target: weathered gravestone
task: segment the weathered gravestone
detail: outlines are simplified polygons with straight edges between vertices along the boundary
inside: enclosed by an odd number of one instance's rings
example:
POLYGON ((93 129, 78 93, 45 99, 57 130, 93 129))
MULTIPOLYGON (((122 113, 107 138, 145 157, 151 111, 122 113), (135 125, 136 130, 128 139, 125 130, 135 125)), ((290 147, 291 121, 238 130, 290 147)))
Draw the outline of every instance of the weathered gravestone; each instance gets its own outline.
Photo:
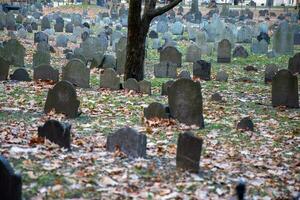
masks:
POLYGON ((198 173, 200 168, 199 163, 200 165, 200 158, 202 149, 203 139, 195 136, 190 132, 186 132, 184 133, 179 135, 178 142, 177 142, 176 163, 176 168, 179 169, 186 170, 194 173, 198 173))
POLYGON ((280 23, 278 29, 274 32, 273 39, 273 49, 276 53, 281 54, 293 54, 294 48, 294 32, 292 26, 286 21, 284 21, 280 23))
POLYGON ((59 121, 55 120, 47 120, 43 126, 39 126, 38 129, 38 136, 40 137, 44 137, 52 142, 57 144, 61 147, 63 148, 70 149, 71 147, 71 133, 70 135, 71 125, 68 123, 60 123, 59 121))
POLYGON ((223 101, 222 97, 219 93, 215 93, 211 95, 211 100, 213 101, 222 102, 223 101))
POLYGON ((99 38, 91 37, 90 37, 85 40, 85 41, 80 44, 80 48, 82 51, 82 56, 83 54, 88 61, 89 61, 93 60, 94 56, 99 52, 103 52, 107 49, 104 49, 99 38))
POLYGON ((63 32, 64 28, 64 19, 62 17, 58 17, 57 19, 56 17, 56 25, 55 23, 54 28, 55 32, 63 32))
POLYGON ((161 119, 169 119, 169 108, 166 106, 162 104, 157 102, 153 102, 146 108, 144 108, 144 117, 147 119, 152 119, 156 118, 161 119))
POLYGON ((65 27, 65 32, 68 33, 73 33, 74 27, 72 23, 70 22, 66 24, 65 27))
POLYGON ((253 39, 252 43, 251 48, 252 53, 257 54, 264 54, 268 53, 268 42, 266 40, 262 40, 258 41, 257 39, 253 39))
POLYGON ((4 58, 0 57, 0 81, 7 80, 9 72, 9 64, 4 58))
POLYGON ((161 95, 168 95, 168 88, 176 81, 172 80, 170 80, 162 84, 161 95))
POLYGON ((0 156, 0 189, 1 199, 6 200, 22 200, 22 179, 20 175, 16 174, 15 173, 13 169, 7 160, 2 156, 0 156))
POLYGON ((114 55, 110 54, 106 54, 105 53, 104 58, 102 65, 99 67, 106 69, 106 68, 110 68, 115 69, 116 67, 116 57, 114 55))
POLYGON ((66 35, 60 34, 62 35, 58 35, 56 38, 56 46, 59 47, 67 47, 69 39, 68 38, 66 35))
POLYGON ((45 81, 49 80, 54 82, 58 82, 59 80, 59 71, 55 69, 49 65, 45 64, 41 65, 40 65, 34 68, 33 79, 36 80, 40 80, 45 81))
POLYGON ((132 78, 127 79, 124 83, 124 89, 131 90, 138 92, 139 92, 139 84, 136 79, 132 78))
POLYGON ((37 43, 44 42, 48 43, 48 39, 49 37, 46 33, 42 32, 38 32, 34 33, 34 43, 37 43))
POLYGON ((149 81, 143 80, 139 82, 138 81, 139 87, 139 92, 145 94, 151 95, 151 82, 149 81))
POLYGON ((237 46, 233 51, 232 56, 235 57, 247 58, 249 55, 246 49, 242 46, 237 46))
POLYGON ((186 62, 196 62, 196 61, 201 59, 201 50, 196 44, 192 44, 187 48, 186 57, 186 62))
POLYGON ((285 106, 289 108, 299 108, 299 104, 298 85, 298 81, 297 76, 294 76, 289 70, 283 69, 278 72, 275 76, 272 81, 272 104, 274 107, 281 106, 285 106))
POLYGON ((299 73, 300 75, 300 53, 295 54, 293 57, 292 56, 289 60, 288 69, 294 74, 299 73))
POLYGON ((12 12, 8 12, 6 15, 6 26, 7 30, 14 31, 16 30, 16 21, 13 13, 12 12))
POLYGON ((251 43, 252 39, 252 32, 250 27, 246 26, 242 26, 238 32, 237 35, 237 42, 240 43, 251 43))
POLYGON ((207 62, 203 60, 199 60, 193 63, 193 76, 199 78, 203 80, 211 80, 211 63, 207 62))
POLYGON ((3 48, 0 48, 0 56, 2 57, 9 62, 10 65, 14 65, 16 67, 23 67, 24 65, 25 49, 21 43, 18 40, 14 39, 10 39, 10 40, 3 42, 3 48))
POLYGON ((43 64, 49 65, 50 64, 51 56, 49 52, 45 51, 36 51, 33 55, 33 67, 36 67, 43 64))
POLYGON ((160 55, 160 63, 164 62, 165 61, 173 63, 177 65, 177 67, 181 67, 182 61, 182 55, 178 50, 176 47, 168 46, 166 47, 165 48, 161 50, 160 55))
POLYGON ((69 61, 66 66, 63 67, 62 72, 62 80, 65 80, 70 82, 74 84, 75 86, 83 88, 88 88, 91 86, 89 85, 90 79, 90 69, 86 67, 86 66, 81 60, 77 59, 73 59, 69 61))
POLYGON ((11 80, 22 81, 31 81, 31 77, 30 79, 28 72, 24 69, 22 68, 18 68, 18 70, 17 68, 11 76, 10 74, 10 78, 11 80))
POLYGON ((60 81, 55 85, 53 89, 49 89, 44 109, 44 112, 47 113, 54 109, 57 113, 62 113, 66 115, 67 117, 71 118, 75 118, 79 116, 78 110, 80 103, 79 99, 78 101, 77 99, 76 90, 72 84, 73 83, 71 83, 67 81, 60 81))
POLYGON ((216 79, 216 81, 223 82, 227 82, 228 80, 229 75, 228 74, 227 72, 222 70, 222 71, 217 72, 216 79))
POLYGON ((177 79, 183 78, 190 79, 191 79, 191 75, 189 71, 186 70, 182 70, 184 71, 181 71, 177 77, 177 79))
POLYGON ((126 56, 126 50, 127 38, 125 37, 121 37, 116 45, 116 54, 117 62, 116 60, 117 67, 117 73, 119 74, 123 74, 125 70, 126 56))
POLYGON ((42 18, 41 25, 41 30, 43 31, 47 29, 50 29, 51 28, 50 23, 50 22, 47 16, 45 16, 42 18))
POLYGON ((36 30, 34 31, 38 30, 38 24, 36 22, 32 22, 31 24, 32 30, 36 30))
POLYGON ((227 63, 231 62, 231 44, 228 39, 224 39, 218 43, 217 56, 217 62, 220 63, 227 63))
POLYGON ((117 74, 114 69, 108 68, 102 71, 100 75, 100 88, 107 88, 115 90, 119 90, 120 88, 120 78, 117 74))
POLYGON ((248 131, 254 131, 254 125, 252 121, 249 117, 246 117, 242 119, 241 120, 237 125, 237 129, 239 130, 248 131))
POLYGON ((131 128, 127 127, 120 129, 114 133, 109 135, 107 138, 106 149, 111 152, 117 151, 121 151, 127 155, 128 157, 135 158, 142 157, 146 157, 146 151, 147 139, 146 135, 139 133, 135 130, 131 128))
POLYGON ((179 79, 172 84, 168 89, 168 99, 171 117, 177 119, 178 121, 187 125, 196 125, 200 127, 200 128, 204 128, 204 121, 202 113, 202 98, 201 87, 200 82, 195 82, 191 80, 187 79, 179 79))
POLYGON ((155 77, 160 78, 176 78, 177 76, 177 64, 171 62, 165 61, 155 65, 154 68, 154 73, 155 77))
POLYGON ((264 78, 264 82, 267 83, 272 82, 273 78, 274 78, 278 71, 278 67, 276 65, 272 64, 267 64, 269 65, 266 65, 264 78))
POLYGON ((179 21, 175 22, 175 23, 171 25, 171 30, 172 34, 177 35, 182 35, 184 31, 184 27, 182 23, 179 21))

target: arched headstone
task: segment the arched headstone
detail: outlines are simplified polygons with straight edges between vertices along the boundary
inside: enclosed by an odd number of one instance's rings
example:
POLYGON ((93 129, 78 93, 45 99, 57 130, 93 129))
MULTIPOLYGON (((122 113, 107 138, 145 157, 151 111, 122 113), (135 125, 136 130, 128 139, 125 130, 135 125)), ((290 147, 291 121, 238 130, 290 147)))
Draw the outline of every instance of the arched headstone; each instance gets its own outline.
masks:
POLYGON ((62 80, 65 80, 70 82, 74 84, 75 86, 83 88, 88 88, 91 86, 89 85, 90 79, 90 69, 86 67, 86 66, 81 60, 77 59, 73 59, 69 61, 67 65, 63 67, 62 72, 62 80))

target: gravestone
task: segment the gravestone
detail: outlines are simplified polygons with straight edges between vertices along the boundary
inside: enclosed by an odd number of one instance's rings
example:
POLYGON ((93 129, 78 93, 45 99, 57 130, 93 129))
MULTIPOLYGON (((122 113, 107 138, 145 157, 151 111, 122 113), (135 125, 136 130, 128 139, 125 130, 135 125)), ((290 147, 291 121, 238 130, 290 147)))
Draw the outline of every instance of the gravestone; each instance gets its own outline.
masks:
POLYGON ((236 57, 247 58, 249 55, 246 49, 242 46, 237 46, 233 51, 233 55, 231 56, 236 57))
POLYGON ((213 95, 212 93, 211 100, 213 101, 222 102, 223 101, 222 96, 218 93, 214 93, 213 95))
POLYGON ((12 80, 21 81, 25 81, 27 82, 31 81, 31 77, 30 79, 28 72, 24 69, 22 68, 18 68, 18 70, 17 68, 11 76, 10 74, 10 79, 12 80))
POLYGON ((50 22, 47 16, 45 16, 42 18, 41 25, 41 30, 43 31, 47 29, 50 29, 51 28, 50 23, 50 22))
POLYGON ((65 27, 65 32, 68 33, 73 33, 74 27, 72 23, 70 22, 66 24, 65 27))
POLYGON ((124 153, 129 157, 134 158, 142 157, 146 157, 146 151, 147 139, 146 135, 139 133, 135 130, 131 128, 127 127, 126 127, 116 131, 115 133, 111 134, 107 137, 106 149, 110 152, 120 151, 124 153))
POLYGON ((176 78, 177 76, 177 65, 173 63, 166 61, 165 61, 158 64, 154 65, 154 76, 157 78, 176 78))
POLYGON ((49 52, 45 51, 38 51, 34 53, 33 56, 33 67, 36 67, 43 64, 49 65, 50 64, 51 56, 49 52))
POLYGON ((169 119, 169 111, 168 107, 162 104, 157 102, 153 102, 146 108, 144 108, 144 117, 147 119, 156 119, 154 118, 163 119, 169 119))
POLYGON ((195 82, 191 80, 187 79, 179 79, 172 84, 168 89, 168 99, 171 117, 177 119, 178 121, 187 125, 196 125, 200 127, 200 128, 204 128, 204 121, 202 113, 202 98, 201 87, 200 82, 195 82))
POLYGON ((251 43, 252 39, 252 32, 250 27, 246 26, 242 26, 238 32, 237 35, 237 42, 240 43, 251 43))
POLYGON ((117 62, 116 60, 117 67, 116 65, 117 73, 119 74, 123 74, 125 70, 126 56, 126 52, 127 38, 125 37, 121 37, 115 47, 116 51, 116 56, 117 62))
POLYGON ((164 62, 165 61, 170 62, 176 64, 177 67, 181 67, 182 61, 182 54, 178 51, 176 47, 168 46, 166 47, 165 48, 161 50, 160 55, 160 63, 164 62))
POLYGON ((7 80, 9 72, 9 64, 4 58, 0 57, 0 81, 7 80))
POLYGON ((99 39, 94 37, 90 37, 85 40, 85 41, 80 44, 80 47, 82 55, 84 55, 87 60, 89 61, 93 60, 94 56, 99 52, 102 52, 106 50, 104 49, 103 49, 99 39))
POLYGON ((53 89, 49 89, 44 109, 44 112, 47 113, 54 109, 56 113, 62 113, 66 115, 67 117, 71 118, 75 118, 79 116, 78 110, 80 103, 79 99, 78 101, 77 99, 76 90, 72 84, 73 83, 71 83, 67 81, 60 81, 55 85, 53 89))
POLYGON ((273 39, 273 49, 276 53, 281 54, 293 54, 294 48, 294 32, 292 26, 286 21, 284 21, 280 23, 278 29, 274 32, 273 39))
POLYGON ((172 80, 170 80, 162 84, 161 95, 168 95, 168 88, 176 81, 172 80))
POLYGON ((70 135, 71 125, 68 123, 60 123, 59 121, 55 120, 47 120, 43 126, 39 126, 38 129, 38 136, 40 137, 44 137, 52 142, 57 144, 61 147, 63 148, 70 149, 71 147, 71 133, 70 135))
POLYGON ((120 79, 114 69, 108 68, 102 71, 100 75, 100 88, 107 88, 115 90, 119 90, 120 88, 120 79))
POLYGON ((24 65, 25 49, 21 43, 17 40, 15 39, 11 39, 7 41, 4 41, 3 44, 3 48, 0 48, 0 56, 4 58, 8 61, 10 65, 14 65, 16 67, 23 67, 24 65))
POLYGON ((264 78, 264 82, 267 83, 272 82, 273 79, 278 71, 278 67, 276 65, 272 64, 270 64, 266 65, 266 66, 264 78))
POLYGON ((295 30, 294 37, 294 45, 300 45, 300 30, 296 31, 295 30))
POLYGON ((66 35, 61 34, 57 36, 56 41, 56 46, 59 47, 67 47, 69 39, 68 38, 66 35))
POLYGON ((194 173, 198 173, 200 168, 199 163, 200 165, 200 158, 202 149, 203 139, 201 138, 196 137, 193 133, 189 132, 186 132, 182 134, 179 134, 177 145, 176 160, 176 168, 179 169, 186 170, 194 173))
POLYGON ((191 76, 189 71, 185 70, 183 71, 181 71, 177 77, 177 79, 183 78, 190 79, 191 79, 191 76))
POLYGON ((228 80, 229 75, 228 74, 227 72, 222 70, 222 71, 217 72, 216 79, 216 81, 223 82, 227 82, 228 80))
POLYGON ((49 65, 45 64, 44 65, 40 65, 34 68, 33 79, 36 80, 40 80, 45 81, 49 80, 54 82, 58 82, 59 80, 59 71, 54 69, 54 68, 49 65))
POLYGON ((231 61, 231 44, 228 39, 224 39, 218 43, 217 58, 217 62, 220 63, 230 63, 231 61))
POLYGON ((54 28, 55 32, 63 32, 64 30, 64 19, 62 17, 58 17, 57 19, 56 17, 56 25, 55 23, 54 28))
POLYGON ((36 22, 32 22, 31 24, 32 30, 33 30, 37 31, 38 29, 38 24, 36 22))
POLYGON ((199 78, 203 80, 211 80, 211 63, 207 62, 203 60, 199 60, 193 63, 193 76, 199 78))
POLYGON ((124 89, 131 90, 138 92, 139 92, 139 85, 136 79, 132 78, 127 79, 124 83, 124 89))
POLYGON ((38 32, 34 33, 34 43, 37 43, 44 42, 48 43, 48 38, 49 38, 47 34, 43 32, 38 32))
POLYGON ((252 42, 252 44, 251 49, 252 53, 257 54, 267 54, 268 52, 268 45, 267 41, 263 40, 259 41, 255 39, 252 42))
POLYGON ((158 21, 156 28, 157 26, 157 32, 162 33, 164 33, 168 31, 168 23, 166 22, 167 21, 162 20, 158 21))
POLYGON ((76 13, 74 14, 72 14, 71 19, 72 24, 74 24, 75 28, 77 26, 81 26, 82 22, 82 18, 80 14, 76 13))
POLYGON ((40 42, 37 44, 36 51, 39 52, 50 52, 50 45, 46 42, 42 41, 44 42, 40 42))
POLYGON ((66 66, 63 67, 62 72, 62 80, 68 81, 75 85, 75 86, 83 88, 88 88, 91 86, 89 85, 90 79, 90 69, 86 67, 86 66, 81 60, 77 59, 73 59, 69 61, 66 66))
POLYGON ((0 156, 0 178, 1 176, 0 183, 0 189, 1 199, 6 200, 22 200, 22 179, 20 175, 16 174, 15 174, 14 170, 6 159, 2 156, 0 156))
POLYGON ((187 48, 186 57, 186 62, 196 62, 196 61, 201 59, 201 50, 196 44, 192 44, 187 48))
POLYGON ((115 69, 116 67, 116 57, 114 55, 110 54, 105 54, 104 56, 104 60, 101 67, 100 65, 100 67, 105 69, 107 68, 110 68, 115 69))
POLYGON ((289 60, 288 69, 294 74, 298 73, 299 75, 300 73, 300 53, 295 54, 293 57, 292 56, 289 60))
POLYGON ((297 76, 294 76, 289 70, 283 69, 278 72, 275 76, 272 81, 272 103, 273 107, 281 106, 285 106, 289 108, 299 108, 299 104, 298 85, 298 81, 297 76))
POLYGON ((249 117, 247 117, 243 118, 237 125, 237 129, 239 130, 248 131, 254 131, 254 125, 252 121, 249 117))
POLYGON ((139 92, 145 94, 151 95, 151 82, 149 81, 143 80, 139 82, 138 81, 139 87, 139 92))
POLYGON ((6 26, 7 30, 11 31, 15 31, 16 29, 16 21, 13 13, 12 12, 8 12, 6 15, 6 26))
POLYGON ((182 35, 184 31, 184 27, 182 23, 179 21, 175 22, 175 23, 171 25, 171 33, 174 35, 182 35))

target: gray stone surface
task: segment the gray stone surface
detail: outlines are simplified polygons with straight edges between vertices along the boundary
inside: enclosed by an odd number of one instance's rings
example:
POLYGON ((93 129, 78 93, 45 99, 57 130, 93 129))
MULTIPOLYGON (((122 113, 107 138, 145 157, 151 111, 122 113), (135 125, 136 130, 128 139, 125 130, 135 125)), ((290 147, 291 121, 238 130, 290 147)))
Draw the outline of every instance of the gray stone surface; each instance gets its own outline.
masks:
POLYGON ((34 68, 33 79, 36 80, 40 80, 45 81, 50 80, 54 82, 58 82, 59 80, 59 71, 55 69, 49 65, 45 64, 41 65, 40 65, 34 68))
POLYGON ((66 66, 63 67, 62 72, 62 80, 65 80, 70 82, 76 86, 78 87, 85 88, 89 88, 90 86, 90 69, 86 67, 86 66, 81 60, 77 59, 73 59, 69 61, 66 66))
POLYGON ((115 90, 119 90, 120 88, 120 79, 114 69, 108 68, 102 71, 100 75, 100 88, 107 88, 115 90))
POLYGON ((144 117, 147 119, 156 119, 154 118, 161 119, 168 119, 169 117, 169 111, 168 107, 162 104, 157 102, 154 102, 150 104, 149 105, 147 108, 144 108, 144 117))

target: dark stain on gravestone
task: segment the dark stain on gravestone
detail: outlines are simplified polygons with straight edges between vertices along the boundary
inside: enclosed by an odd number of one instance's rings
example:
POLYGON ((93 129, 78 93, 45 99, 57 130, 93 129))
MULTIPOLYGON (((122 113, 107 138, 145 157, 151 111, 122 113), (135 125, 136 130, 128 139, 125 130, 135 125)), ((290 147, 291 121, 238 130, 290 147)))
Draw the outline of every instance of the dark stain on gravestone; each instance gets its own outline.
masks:
POLYGON ((49 89, 45 105, 44 110, 45 113, 49 113, 53 108, 58 113, 62 113, 66 115, 67 117, 71 118, 75 118, 79 116, 78 107, 79 109, 80 102, 77 98, 76 90, 72 84, 73 83, 71 83, 67 81, 60 81, 55 85, 53 89, 49 89))
POLYGON ((57 144, 61 147, 68 149, 72 148, 71 147, 70 142, 71 144, 71 138, 70 134, 71 126, 69 123, 60 123, 59 121, 55 120, 47 120, 44 125, 38 127, 38 136, 40 137, 44 137, 57 144))
POLYGON ((18 70, 17 68, 11 76, 10 74, 10 78, 11 80, 22 81, 31 81, 31 77, 30 79, 28 72, 24 69, 22 68, 18 68, 18 70))
POLYGON ((22 179, 20 175, 15 174, 14 170, 13 169, 9 163, 4 157, 0 156, 0 191, 1 199, 4 200, 21 200, 22 198, 22 179))
POLYGON ((176 168, 186 170, 194 173, 198 173, 200 168, 199 166, 201 153, 202 149, 203 139, 194 136, 193 133, 189 132, 185 132, 185 133, 179 135, 177 146, 176 161, 176 168))
POLYGON ((123 152, 129 157, 135 158, 142 157, 146 157, 146 151, 147 139, 146 135, 139 133, 135 130, 129 127, 125 127, 125 128, 120 129, 114 133, 109 135, 107 138, 106 149, 111 152, 118 150, 117 148, 123 152))

